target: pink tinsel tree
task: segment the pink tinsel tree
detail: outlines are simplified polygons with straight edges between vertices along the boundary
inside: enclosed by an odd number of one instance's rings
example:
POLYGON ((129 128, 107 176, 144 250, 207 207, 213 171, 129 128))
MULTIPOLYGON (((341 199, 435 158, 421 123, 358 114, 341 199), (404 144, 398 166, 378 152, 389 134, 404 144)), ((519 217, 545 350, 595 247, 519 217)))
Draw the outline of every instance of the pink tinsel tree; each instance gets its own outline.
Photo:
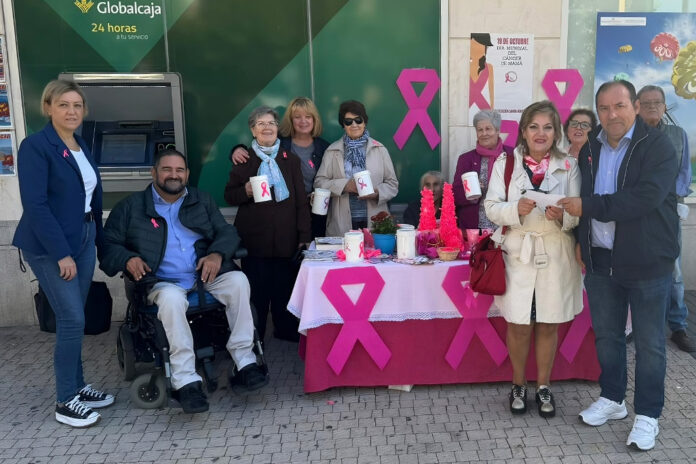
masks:
POLYGON ((431 189, 423 188, 421 192, 421 201, 420 216, 418 230, 421 231, 433 230, 437 229, 436 217, 433 193, 431 189))
POLYGON ((451 184, 444 182, 440 222, 440 240, 448 247, 454 247, 461 250, 463 243, 462 234, 457 225, 453 192, 451 184))

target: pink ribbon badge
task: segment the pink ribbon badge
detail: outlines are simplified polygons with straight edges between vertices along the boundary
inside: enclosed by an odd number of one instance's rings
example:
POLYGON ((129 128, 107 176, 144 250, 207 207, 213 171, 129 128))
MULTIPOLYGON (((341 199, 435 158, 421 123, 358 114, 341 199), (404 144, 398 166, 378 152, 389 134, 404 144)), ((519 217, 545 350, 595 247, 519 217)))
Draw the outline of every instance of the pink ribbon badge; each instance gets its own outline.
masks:
POLYGON ((409 110, 393 137, 398 148, 402 149, 415 128, 419 125, 432 150, 440 143, 440 136, 427 112, 428 108, 440 87, 440 80, 435 69, 421 69, 411 68, 402 70, 396 82, 399 89, 409 110), (425 87, 418 97, 412 85, 413 81, 425 83, 425 87))
POLYGON ((361 176, 358 180, 358 184, 360 185, 361 189, 363 189, 367 187, 367 184, 361 176))
POLYGON ((68 150, 66 149, 65 149, 62 154, 63 158, 68 158, 69 156, 68 150))
POLYGON ((507 357, 507 348, 487 318, 487 312, 493 300, 492 295, 479 294, 475 296, 469 285, 470 269, 468 265, 450 267, 442 283, 443 288, 463 318, 453 338, 445 357, 448 363, 454 370, 458 367, 474 335, 477 335, 495 363, 500 366, 507 357))
POLYGON ((314 168, 315 166, 312 160, 310 160, 312 159, 308 160, 308 163, 311 168, 314 168))
POLYGON ((156 220, 153 218, 151 218, 151 222, 153 226, 155 229, 160 227, 156 220))
POLYGON ((559 349, 562 356, 570 363, 572 363, 578 352, 587 334, 591 328, 591 318, 587 294, 583 289, 583 309, 581 313, 575 317, 559 349))
POLYGON ((266 182, 265 181, 260 184, 262 190, 261 197, 268 196, 270 196, 270 194, 268 190, 268 186, 266 182))
POLYGON ((566 170, 570 170, 570 164, 568 160, 565 161, 565 166, 566 170))
POLYGON ((569 116, 573 105, 576 99, 580 93, 584 84, 584 81, 580 73, 577 69, 549 69, 546 73, 542 81, 542 87, 548 97, 556 106, 561 118, 563 124, 569 116), (556 83, 566 83, 565 92, 561 94, 556 83))
POLYGON ((384 369, 391 356, 391 352, 368 319, 385 284, 383 279, 373 265, 369 267, 355 267, 329 270, 321 287, 322 291, 344 321, 343 325, 327 357, 327 361, 336 375, 340 375, 355 345, 359 341, 380 369, 384 369), (365 284, 355 305, 341 286, 352 284, 365 284))

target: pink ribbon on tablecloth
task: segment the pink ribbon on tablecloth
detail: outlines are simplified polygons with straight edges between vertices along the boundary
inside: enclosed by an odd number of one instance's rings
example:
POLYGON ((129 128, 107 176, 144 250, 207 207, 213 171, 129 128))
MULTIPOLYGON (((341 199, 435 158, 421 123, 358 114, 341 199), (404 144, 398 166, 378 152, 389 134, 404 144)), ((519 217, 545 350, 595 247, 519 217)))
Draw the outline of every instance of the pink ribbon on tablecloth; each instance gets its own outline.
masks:
POLYGON ((583 289, 583 311, 575 317, 559 349, 562 356, 570 363, 572 363, 580 349, 581 345, 592 326, 587 294, 583 289))
POLYGON ((488 310, 493 301, 493 296, 482 294, 475 295, 469 285, 470 269, 468 265, 450 267, 442 283, 443 288, 456 307, 463 319, 458 328, 446 353, 445 358, 454 370, 458 367, 474 335, 477 335, 495 363, 500 366, 507 357, 507 348, 489 321, 487 316, 488 310))
POLYGON ((340 374, 346 363, 355 345, 359 341, 380 369, 384 369, 391 356, 391 352, 368 319, 385 284, 384 280, 374 266, 367 267, 355 267, 329 270, 321 287, 322 291, 344 321, 340 331, 327 357, 327 361, 336 375, 340 374), (365 284, 355 304, 341 286, 353 284, 365 284))
POLYGON ((268 190, 268 186, 266 182, 262 182, 260 185, 262 190, 261 197, 268 196, 270 196, 270 192, 268 190))
POLYGON ((396 82, 399 89, 409 110, 393 137, 398 148, 402 149, 415 128, 419 125, 432 150, 440 143, 440 136, 428 114, 427 109, 431 103, 440 87, 440 80, 435 69, 423 69, 411 68, 402 70, 396 82), (412 86, 412 82, 422 82, 426 85, 418 97, 412 86))

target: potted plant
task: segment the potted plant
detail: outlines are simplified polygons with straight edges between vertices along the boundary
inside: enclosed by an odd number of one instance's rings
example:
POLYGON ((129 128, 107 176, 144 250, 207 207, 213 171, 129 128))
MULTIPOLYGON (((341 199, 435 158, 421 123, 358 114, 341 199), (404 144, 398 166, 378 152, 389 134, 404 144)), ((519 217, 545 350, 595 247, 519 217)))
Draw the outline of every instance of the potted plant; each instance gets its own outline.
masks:
POLYGON ((395 250, 397 225, 394 217, 385 211, 383 211, 371 217, 372 224, 371 229, 375 244, 375 248, 379 248, 384 253, 389 254, 393 254, 395 250))

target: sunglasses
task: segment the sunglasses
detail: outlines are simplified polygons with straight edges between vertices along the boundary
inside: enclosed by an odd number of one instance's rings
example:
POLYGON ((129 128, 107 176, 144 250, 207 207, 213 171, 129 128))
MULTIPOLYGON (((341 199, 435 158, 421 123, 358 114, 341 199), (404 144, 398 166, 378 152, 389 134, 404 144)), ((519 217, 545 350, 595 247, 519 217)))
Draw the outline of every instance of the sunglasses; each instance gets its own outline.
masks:
POLYGON ((584 130, 587 130, 591 129, 591 124, 587 122, 583 121, 581 121, 571 120, 569 123, 569 127, 574 128, 578 128, 578 127, 584 130))
POLYGON ((351 118, 344 118, 343 121, 343 125, 347 127, 355 123, 358 125, 363 124, 363 120, 362 117, 357 116, 359 117, 351 118))

